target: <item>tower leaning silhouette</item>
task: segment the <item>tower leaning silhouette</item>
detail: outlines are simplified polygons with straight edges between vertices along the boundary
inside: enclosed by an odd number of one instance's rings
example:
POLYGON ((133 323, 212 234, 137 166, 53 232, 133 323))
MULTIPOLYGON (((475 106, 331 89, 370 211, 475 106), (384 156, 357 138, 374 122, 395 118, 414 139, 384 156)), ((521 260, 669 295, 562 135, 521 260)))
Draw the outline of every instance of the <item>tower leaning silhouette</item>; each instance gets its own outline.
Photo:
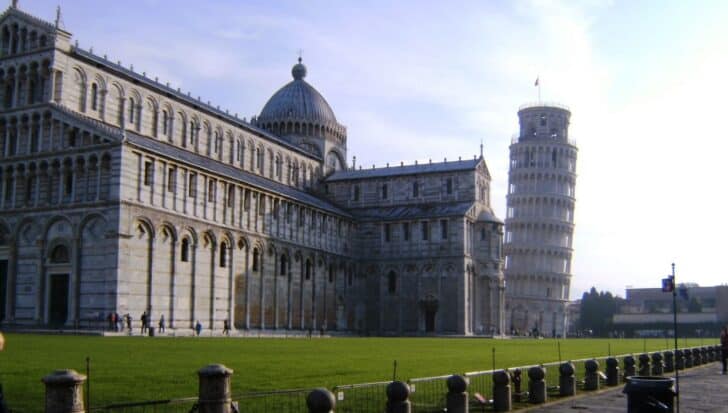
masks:
POLYGON ((518 111, 520 131, 513 139, 510 148, 510 158, 504 250, 505 257, 506 301, 507 328, 522 334, 535 331, 544 336, 562 335, 566 332, 567 318, 566 306, 569 298, 574 221, 577 148, 568 133, 571 113, 568 108, 554 104, 537 103, 523 106, 518 111))

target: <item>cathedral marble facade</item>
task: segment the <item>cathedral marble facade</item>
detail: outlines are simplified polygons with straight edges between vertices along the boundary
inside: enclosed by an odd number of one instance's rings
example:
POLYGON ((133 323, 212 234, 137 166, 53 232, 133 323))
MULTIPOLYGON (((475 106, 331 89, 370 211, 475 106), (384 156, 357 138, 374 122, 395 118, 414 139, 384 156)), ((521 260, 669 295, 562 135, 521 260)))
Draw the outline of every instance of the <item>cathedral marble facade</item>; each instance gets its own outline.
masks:
POLYGON ((213 331, 221 331, 227 319, 238 334, 320 330, 389 335, 448 334, 502 334, 505 330, 505 299, 502 250, 503 222, 496 218, 490 206, 490 174, 483 158, 357 170, 347 163, 347 133, 324 98, 306 80, 306 67, 299 61, 292 69, 293 80, 276 92, 253 120, 241 119, 141 74, 73 45, 70 32, 11 6, 0 19, 0 323, 10 326, 54 328, 101 328, 108 313, 131 314, 137 327, 141 312, 148 312, 153 326, 162 315, 171 331, 189 332, 197 321, 213 331))

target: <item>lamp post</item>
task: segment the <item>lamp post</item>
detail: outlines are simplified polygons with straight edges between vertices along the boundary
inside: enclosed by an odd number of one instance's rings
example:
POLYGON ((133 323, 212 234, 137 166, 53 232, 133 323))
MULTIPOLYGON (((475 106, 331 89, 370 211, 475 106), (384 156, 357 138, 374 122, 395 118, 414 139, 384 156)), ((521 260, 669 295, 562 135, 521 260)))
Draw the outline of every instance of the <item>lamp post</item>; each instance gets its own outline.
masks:
MULTIPOLYGON (((674 340, 674 348, 675 354, 677 354, 678 346, 677 311, 676 294, 677 296, 675 277, 675 263, 671 264, 672 273, 667 278, 663 279, 663 292, 672 292, 673 304, 673 318, 674 340)), ((679 368, 674 368, 675 376, 676 409, 678 413, 680 412, 680 402, 679 379, 679 368)))

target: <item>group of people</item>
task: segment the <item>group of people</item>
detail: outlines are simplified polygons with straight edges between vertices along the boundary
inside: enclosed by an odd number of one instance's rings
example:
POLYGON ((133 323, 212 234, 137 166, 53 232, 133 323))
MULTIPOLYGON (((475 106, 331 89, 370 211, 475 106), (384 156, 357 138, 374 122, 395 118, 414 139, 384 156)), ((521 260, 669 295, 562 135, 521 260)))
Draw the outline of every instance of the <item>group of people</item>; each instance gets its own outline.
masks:
MULTIPOLYGON (((132 332, 132 317, 128 313, 122 316, 115 312, 111 312, 107 317, 108 325, 108 330, 116 332, 123 332, 125 327, 125 326, 130 335, 132 332)), ((140 317, 141 324, 140 333, 144 335, 149 333, 151 317, 145 310, 140 317)), ((164 315, 161 315, 157 324, 159 333, 164 333, 166 330, 166 323, 164 315)), ((231 329, 230 322, 226 319, 223 323, 223 335, 230 335, 231 329)), ((194 327, 195 334, 200 337, 203 326, 199 320, 196 320, 194 327)))

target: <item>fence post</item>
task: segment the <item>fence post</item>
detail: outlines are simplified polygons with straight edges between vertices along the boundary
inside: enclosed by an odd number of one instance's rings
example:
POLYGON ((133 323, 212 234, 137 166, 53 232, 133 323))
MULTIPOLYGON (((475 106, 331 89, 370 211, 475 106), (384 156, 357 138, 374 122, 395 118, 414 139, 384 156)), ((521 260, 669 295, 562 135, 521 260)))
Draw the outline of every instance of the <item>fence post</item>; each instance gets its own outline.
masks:
POLYGON ((528 369, 529 383, 529 402, 537 404, 545 403, 547 399, 546 384, 544 379, 546 374, 546 369, 543 367, 535 366, 528 369))
POLYGON ((512 373, 511 379, 514 385, 514 392, 515 390, 514 399, 517 402, 521 402, 522 398, 522 391, 521 387, 522 381, 522 371, 519 369, 515 369, 512 373))
POLYGON ((306 402, 309 413, 333 413, 336 404, 334 395, 328 390, 324 388, 316 388, 307 395, 306 402))
POLYGON ((606 382, 607 386, 615 386, 619 384, 619 363, 617 359, 613 357, 606 358, 606 375, 607 377, 606 382))
POLYGON ((689 368, 693 367, 694 363, 694 362, 691 349, 685 349, 683 350, 684 362, 684 366, 685 368, 689 368))
POLYGON ((563 362, 559 367, 559 392, 560 396, 572 396, 576 394, 576 381, 574 375, 575 370, 575 366, 570 362, 563 362))
POLYGON ((678 370, 683 370, 685 367, 684 352, 680 349, 679 349, 675 351, 675 368, 678 370))
POLYGON ((493 373, 493 405, 494 411, 501 412, 506 411, 510 411, 512 407, 511 396, 510 375, 504 370, 500 370, 493 373))
POLYGON ((468 413, 469 411, 467 387, 469 383, 467 378, 459 375, 452 375, 447 379, 446 383, 448 390, 446 398, 446 405, 448 413, 468 413))
POLYGON ((386 408, 386 413, 411 413, 411 404, 408 398, 410 394, 409 386, 406 383, 398 381, 392 381, 386 388, 387 401, 386 408))
POLYGON ((650 358, 648 354, 644 353, 639 355, 639 375, 642 376, 650 376, 651 371, 650 370, 650 358))
POLYGON ((635 360, 633 356, 629 355, 624 357, 623 361, 624 367, 624 378, 634 376, 636 375, 635 364, 635 360))
POLYGON ((702 356, 700 348, 695 348, 692 350, 693 356, 693 365, 696 366, 703 364, 702 356))
POLYGON ((85 413, 83 393, 83 385, 87 376, 78 373, 74 370, 58 370, 42 378, 42 381, 45 385, 45 413, 85 413))
POLYGON ((673 352, 668 350, 663 353, 664 361, 664 371, 665 373, 669 373, 674 372, 675 367, 674 366, 674 354, 673 352))
POLYGON ((662 376, 664 373, 663 357, 660 352, 656 352, 651 355, 652 363, 652 368, 651 372, 653 376, 662 376))
POLYGON ((231 407, 232 403, 231 396, 231 380, 232 370, 220 364, 212 364, 202 368, 198 371, 199 379, 198 412, 203 413, 231 413, 231 407))
POLYGON ((599 375, 599 364, 596 360, 592 359, 593 360, 587 360, 584 365, 585 367, 585 374, 584 389, 589 391, 594 390, 599 390, 600 386, 599 375))

